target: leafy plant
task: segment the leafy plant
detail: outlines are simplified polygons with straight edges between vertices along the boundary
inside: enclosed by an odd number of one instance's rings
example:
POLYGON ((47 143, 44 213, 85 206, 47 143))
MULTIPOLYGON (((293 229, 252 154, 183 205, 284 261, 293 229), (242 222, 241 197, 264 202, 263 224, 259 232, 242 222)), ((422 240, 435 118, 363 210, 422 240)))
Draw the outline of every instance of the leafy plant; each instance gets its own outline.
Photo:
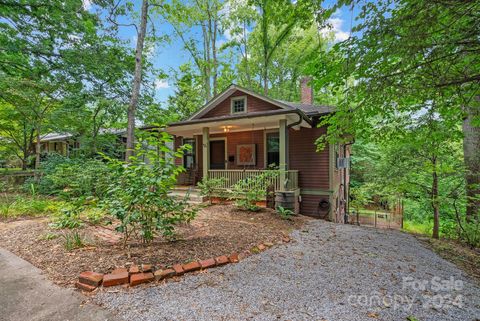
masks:
POLYGON ((74 249, 80 248, 85 246, 85 243, 81 235, 76 231, 71 233, 63 234, 64 242, 64 246, 67 251, 70 251, 74 249))
POLYGON ((45 234, 40 237, 41 240, 50 240, 55 239, 59 237, 59 235, 55 233, 54 233, 49 232, 45 234))
POLYGON ((239 208, 243 210, 251 211, 256 212, 262 208, 255 203, 262 200, 266 197, 268 187, 274 183, 274 179, 279 175, 279 171, 275 170, 267 170, 258 175, 250 177, 239 181, 233 186, 231 199, 235 199, 235 205, 239 208))
POLYGON ((60 214, 55 217, 51 226, 55 228, 61 229, 65 228, 72 229, 77 228, 82 226, 82 222, 80 216, 81 208, 77 206, 71 206, 73 207, 68 207, 61 210, 60 214))
POLYGON ((98 225, 101 223, 105 216, 105 211, 97 207, 90 206, 92 207, 87 207, 81 214, 81 216, 86 218, 88 222, 94 225, 98 225))
POLYGON ((31 179, 26 181, 24 188, 29 192, 40 193, 50 195, 57 195, 67 199, 74 197, 86 197, 90 196, 101 197, 105 195, 106 190, 111 174, 109 169, 104 162, 95 159, 69 158, 56 154, 48 155, 48 157, 42 164, 41 170, 42 174, 39 180, 31 179))
POLYGON ((204 177, 201 182, 198 183, 198 187, 200 188, 201 194, 201 195, 206 196, 209 200, 210 204, 212 204, 212 200, 214 196, 224 196, 222 195, 222 190, 224 190, 220 187, 223 186, 228 180, 229 179, 223 177, 221 178, 206 178, 204 177))
POLYGON ((150 242, 159 230, 165 237, 172 237, 174 233, 174 225, 180 222, 187 222, 194 218, 197 211, 195 207, 191 207, 185 200, 178 200, 168 195, 176 182, 178 174, 185 170, 169 160, 174 157, 182 157, 184 151, 192 147, 188 145, 182 146, 178 151, 171 151, 166 144, 173 139, 165 132, 160 133, 146 133, 136 145, 134 156, 130 157, 129 163, 115 159, 107 158, 109 169, 113 174, 104 199, 101 203, 103 208, 122 222, 116 229, 124 234, 124 246, 132 234, 138 232, 144 242, 150 242), (161 157, 163 153, 167 157, 161 157))
POLYGON ((281 218, 286 220, 290 220, 292 215, 295 213, 289 209, 287 209, 281 206, 277 206, 276 210, 278 214, 279 214, 281 218))
POLYGON ((38 197, 33 198, 27 195, 20 194, 14 195, 6 193, 2 195, 0 205, 0 216, 4 218, 13 218, 21 216, 38 216, 58 213, 59 209, 65 205, 65 203, 54 199, 42 197, 38 197))

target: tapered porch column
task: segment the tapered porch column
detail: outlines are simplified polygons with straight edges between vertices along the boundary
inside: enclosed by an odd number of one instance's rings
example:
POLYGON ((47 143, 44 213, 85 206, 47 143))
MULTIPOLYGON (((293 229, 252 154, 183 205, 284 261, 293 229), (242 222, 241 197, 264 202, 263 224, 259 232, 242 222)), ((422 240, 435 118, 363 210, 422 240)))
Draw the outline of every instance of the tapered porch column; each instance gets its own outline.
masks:
POLYGON ((203 178, 206 179, 208 178, 208 172, 210 165, 210 154, 209 133, 209 127, 205 127, 203 128, 202 129, 202 156, 203 178))
POLYGON ((286 169, 287 171, 287 131, 286 119, 281 119, 283 120, 279 120, 279 165, 280 175, 279 179, 280 183, 280 190, 285 190, 285 183, 287 176, 286 169))

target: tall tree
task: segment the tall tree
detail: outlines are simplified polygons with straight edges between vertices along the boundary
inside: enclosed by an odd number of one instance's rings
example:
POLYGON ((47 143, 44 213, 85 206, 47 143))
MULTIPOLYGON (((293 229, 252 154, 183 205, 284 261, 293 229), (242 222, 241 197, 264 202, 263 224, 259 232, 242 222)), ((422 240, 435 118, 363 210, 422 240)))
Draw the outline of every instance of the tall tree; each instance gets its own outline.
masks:
POLYGON ((263 87, 263 94, 268 95, 269 79, 269 70, 272 58, 279 47, 289 36, 295 27, 308 28, 316 18, 316 14, 319 7, 319 2, 312 0, 301 0, 293 2, 289 0, 250 0, 249 4, 253 5, 258 8, 260 13, 257 22, 257 27, 259 30, 259 36, 262 46, 261 52, 262 54, 262 72, 261 76, 263 87))
POLYGON ((132 92, 127 114, 127 132, 126 151, 125 155, 127 162, 133 154, 135 142, 135 115, 138 103, 142 78, 142 65, 144 46, 145 38, 146 34, 149 4, 149 0, 143 0, 142 3, 140 25, 137 31, 137 39, 135 55, 135 70, 132 88, 132 92))
MULTIPOLYGON (((479 212, 480 175, 479 171, 480 153, 475 153, 479 145, 478 113, 479 103, 474 99, 480 95, 480 3, 476 1, 436 1, 390 0, 388 1, 362 3, 353 37, 335 46, 328 56, 321 56, 312 69, 318 87, 322 87, 326 84, 334 85, 344 91, 348 100, 338 106, 336 114, 330 120, 330 138, 336 140, 346 133, 361 135, 366 125, 372 117, 387 117, 394 112, 405 111, 413 115, 421 111, 426 102, 435 101, 439 115, 450 126, 460 126, 464 118, 464 159, 466 171, 466 192, 469 202, 466 216, 478 218, 479 212), (424 101, 420 104, 419 97, 424 101)), ((338 6, 355 4, 360 5, 359 1, 338 1, 338 6)))
POLYGON ((203 80, 203 94, 205 101, 210 100, 212 96, 216 95, 218 91, 218 81, 221 64, 220 51, 218 44, 221 28, 223 1, 219 0, 197 0, 190 2, 191 3, 178 0, 174 0, 169 4, 164 4, 159 11, 168 23, 172 25, 175 34, 182 43, 185 49, 190 55, 199 71, 203 80))
POLYGON ((128 65, 123 63, 127 54, 124 47, 115 39, 101 32, 102 24, 97 16, 84 9, 82 1, 74 0, 39 3, 34 1, 20 2, 7 0, 2 2, 0 9, 0 17, 9 23, 0 23, 0 84, 2 94, 0 98, 3 102, 14 108, 28 123, 28 128, 33 128, 36 145, 36 168, 40 162, 40 138, 52 128, 51 123, 52 114, 67 106, 72 113, 80 110, 89 100, 90 93, 101 88, 118 94, 116 87, 129 73, 128 65))

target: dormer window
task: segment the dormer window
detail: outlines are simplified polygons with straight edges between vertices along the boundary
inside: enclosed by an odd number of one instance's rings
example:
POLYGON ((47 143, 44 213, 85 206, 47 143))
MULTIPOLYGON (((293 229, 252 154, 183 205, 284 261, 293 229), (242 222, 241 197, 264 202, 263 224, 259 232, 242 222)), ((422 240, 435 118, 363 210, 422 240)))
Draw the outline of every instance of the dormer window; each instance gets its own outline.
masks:
POLYGON ((241 113, 245 113, 247 110, 247 101, 246 96, 241 96, 237 97, 233 97, 231 100, 231 113, 234 114, 241 113))

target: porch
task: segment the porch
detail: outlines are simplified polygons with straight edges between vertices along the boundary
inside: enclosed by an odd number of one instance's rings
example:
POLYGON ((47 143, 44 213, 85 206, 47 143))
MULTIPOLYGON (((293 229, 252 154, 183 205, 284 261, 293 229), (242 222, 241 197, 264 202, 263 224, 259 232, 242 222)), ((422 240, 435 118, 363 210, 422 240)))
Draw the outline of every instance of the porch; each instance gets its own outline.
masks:
POLYGON ((273 167, 277 169, 279 174, 271 180, 274 191, 291 191, 299 188, 299 171, 288 167, 289 156, 288 135, 289 130, 298 130, 302 127, 309 127, 311 126, 295 113, 274 114, 232 120, 226 119, 193 123, 189 121, 172 125, 166 130, 175 136, 175 148, 185 144, 191 145, 193 149, 182 157, 175 160, 177 165, 183 165, 187 170, 179 177, 179 184, 194 186, 205 177, 210 178, 225 178, 221 188, 230 189, 241 180, 261 175, 273 167))

